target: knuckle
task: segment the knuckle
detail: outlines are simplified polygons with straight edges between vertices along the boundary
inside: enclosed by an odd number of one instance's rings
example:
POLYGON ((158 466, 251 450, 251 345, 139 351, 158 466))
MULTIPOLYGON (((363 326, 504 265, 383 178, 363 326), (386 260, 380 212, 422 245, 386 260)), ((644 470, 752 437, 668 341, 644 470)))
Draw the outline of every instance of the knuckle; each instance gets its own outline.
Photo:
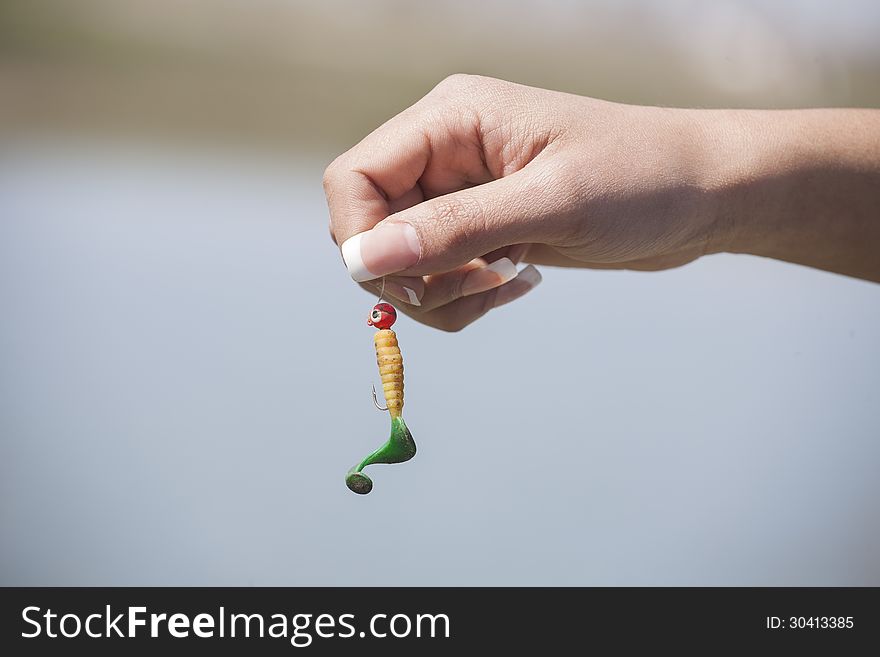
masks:
POLYGON ((322 178, 322 184, 325 194, 329 192, 332 185, 333 174, 329 166, 324 172, 322 178))
POLYGON ((478 200, 471 197, 451 196, 439 200, 436 206, 433 219, 437 226, 437 230, 442 239, 444 248, 453 251, 462 247, 479 237, 480 220, 482 209, 478 200))
POLYGON ((488 86, 495 82, 494 79, 474 74, 460 73, 454 73, 447 76, 436 85, 432 91, 434 93, 444 95, 451 95, 468 93, 473 92, 480 88, 488 86))
POLYGON ((342 155, 337 157, 325 168, 322 179, 323 186, 326 192, 333 186, 334 181, 338 178, 339 174, 343 167, 342 160, 342 155))
POLYGON ((449 285, 447 297, 451 302, 452 301, 462 298, 463 294, 462 290, 464 281, 466 277, 466 273, 465 275, 460 275, 452 276, 449 285))
POLYGON ((435 86, 435 90, 441 90, 446 91, 459 89, 467 84, 469 76, 463 73, 455 73, 448 75, 435 86))

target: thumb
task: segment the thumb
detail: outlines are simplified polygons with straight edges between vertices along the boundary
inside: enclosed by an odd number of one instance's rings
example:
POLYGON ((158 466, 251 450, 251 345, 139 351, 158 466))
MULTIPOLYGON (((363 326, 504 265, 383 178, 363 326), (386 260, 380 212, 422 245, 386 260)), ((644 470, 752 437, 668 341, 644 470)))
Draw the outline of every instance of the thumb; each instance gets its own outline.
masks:
POLYGON ((420 276, 450 271, 494 250, 515 244, 556 242, 561 231, 560 216, 548 175, 539 173, 538 167, 532 166, 491 182, 428 200, 387 217, 370 230, 354 235, 342 244, 342 255, 353 279, 360 282, 392 274, 420 276))

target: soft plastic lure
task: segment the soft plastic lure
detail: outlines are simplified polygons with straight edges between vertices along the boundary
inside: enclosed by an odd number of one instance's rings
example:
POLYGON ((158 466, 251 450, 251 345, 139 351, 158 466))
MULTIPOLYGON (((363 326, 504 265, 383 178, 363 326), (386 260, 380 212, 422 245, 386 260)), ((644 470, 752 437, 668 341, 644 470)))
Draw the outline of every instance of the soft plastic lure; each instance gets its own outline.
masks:
POLYGON ((397 315, 396 310, 389 303, 378 303, 373 308, 367 323, 379 329, 374 337, 377 361, 382 382, 386 407, 379 406, 374 387, 373 392, 373 403, 381 410, 388 410, 391 417, 391 432, 387 442, 350 469, 346 477, 346 484, 351 491, 360 494, 367 494, 372 490, 373 484, 371 480, 362 470, 369 465, 379 463, 387 464, 404 462, 412 458, 416 452, 416 446, 402 416, 404 400, 404 373, 402 357, 395 332, 390 328, 395 322, 397 315))

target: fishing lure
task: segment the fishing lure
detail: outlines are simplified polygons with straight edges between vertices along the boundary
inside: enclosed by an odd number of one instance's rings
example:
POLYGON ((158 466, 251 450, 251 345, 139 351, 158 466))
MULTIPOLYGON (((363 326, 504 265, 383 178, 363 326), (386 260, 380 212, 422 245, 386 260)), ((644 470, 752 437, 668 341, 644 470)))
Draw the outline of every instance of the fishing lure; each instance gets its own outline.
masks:
POLYGON ((395 332, 391 328, 397 317, 396 310, 389 304, 380 302, 374 306, 367 321, 368 324, 378 329, 374 339, 378 365, 386 404, 384 408, 379 405, 374 386, 372 394, 374 403, 379 410, 388 410, 391 418, 391 432, 387 442, 350 469, 346 477, 346 484, 351 491, 360 494, 368 494, 373 488, 372 480, 361 470, 369 465, 379 463, 387 464, 404 462, 412 458, 417 451, 413 438, 402 417, 402 412, 404 401, 404 373, 402 357, 395 332))

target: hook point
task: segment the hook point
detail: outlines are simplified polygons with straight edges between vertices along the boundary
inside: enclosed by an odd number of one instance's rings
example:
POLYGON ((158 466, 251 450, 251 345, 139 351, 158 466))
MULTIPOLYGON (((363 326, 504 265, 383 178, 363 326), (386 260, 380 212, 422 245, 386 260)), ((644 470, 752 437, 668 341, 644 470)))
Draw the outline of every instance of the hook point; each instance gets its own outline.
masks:
POLYGON ((377 409, 381 411, 388 411, 388 406, 383 407, 379 405, 375 388, 374 384, 371 384, 372 392, 372 396, 373 402, 377 409))

